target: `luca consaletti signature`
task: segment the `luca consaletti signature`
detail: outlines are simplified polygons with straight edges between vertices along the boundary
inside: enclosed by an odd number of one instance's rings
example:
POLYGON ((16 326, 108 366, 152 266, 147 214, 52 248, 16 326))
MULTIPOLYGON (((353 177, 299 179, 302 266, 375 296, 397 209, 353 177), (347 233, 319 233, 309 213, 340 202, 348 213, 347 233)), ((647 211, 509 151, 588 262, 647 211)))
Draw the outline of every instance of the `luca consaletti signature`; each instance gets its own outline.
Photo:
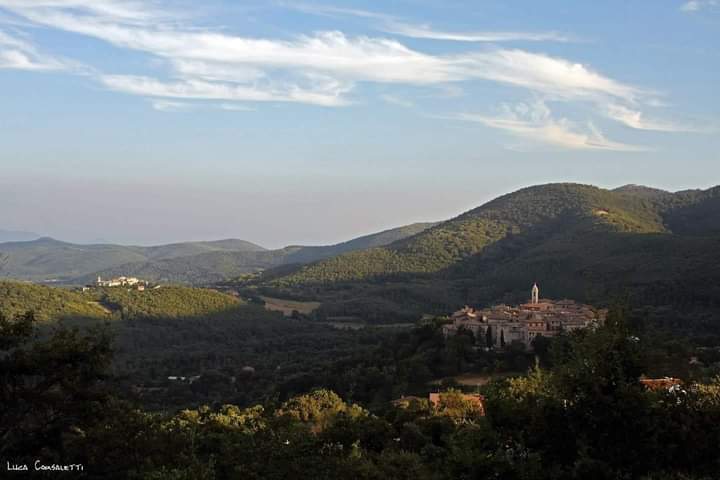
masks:
POLYGON ((69 472, 79 472, 84 470, 84 466, 81 464, 44 464, 41 460, 37 460, 30 466, 25 463, 17 464, 6 461, 6 467, 7 471, 13 471, 20 472, 33 470, 34 471, 46 471, 69 472))

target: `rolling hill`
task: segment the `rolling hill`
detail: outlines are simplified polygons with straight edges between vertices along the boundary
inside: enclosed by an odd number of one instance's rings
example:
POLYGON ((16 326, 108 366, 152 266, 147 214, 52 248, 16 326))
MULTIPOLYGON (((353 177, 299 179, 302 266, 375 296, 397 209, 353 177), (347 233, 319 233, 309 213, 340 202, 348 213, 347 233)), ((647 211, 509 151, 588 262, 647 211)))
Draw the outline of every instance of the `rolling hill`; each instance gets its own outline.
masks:
POLYGON ((186 256, 169 258, 157 258, 146 262, 124 264, 87 275, 77 280, 84 282, 90 281, 98 275, 104 276, 131 275, 150 280, 175 283, 206 284, 224 281, 243 275, 285 265, 303 264, 328 258, 348 252, 388 244, 394 241, 414 235, 431 227, 435 223, 417 223, 357 238, 346 242, 328 246, 290 246, 275 250, 251 251, 218 251, 186 256))
POLYGON ((10 318, 30 311, 34 312, 38 321, 42 323, 68 318, 92 318, 100 320, 109 317, 108 311, 92 299, 79 293, 61 289, 27 283, 0 281, 0 312, 10 318))
POLYGON ((0 244, 0 278, 77 284, 91 282, 98 276, 109 277, 121 275, 130 275, 153 281, 195 284, 207 284, 282 265, 313 262, 351 251, 383 245, 419 233, 435 224, 429 223, 417 223, 357 238, 346 242, 327 246, 291 246, 275 250, 268 250, 247 241, 232 239, 207 242, 188 242, 146 247, 105 244, 81 245, 64 242, 46 237, 27 242, 12 242, 0 244))
POLYGON ((29 241, 36 240, 42 236, 31 232, 18 231, 0 230, 0 243, 9 242, 14 242, 29 241))
POLYGON ((162 260, 212 252, 244 251, 255 252, 265 249, 249 242, 234 239, 211 242, 191 242, 149 247, 115 245, 109 244, 83 245, 64 242, 47 237, 27 242, 10 242, 0 244, 0 277, 39 281, 65 281, 93 272, 124 264, 142 262, 150 260, 162 260))
POLYGON ((359 315, 369 320, 388 321, 417 318, 423 312, 443 313, 462 304, 523 300, 532 281, 540 282, 548 296, 573 298, 593 303, 609 301, 615 295, 630 294, 639 302, 650 304, 716 304, 720 299, 720 225, 720 188, 672 193, 636 186, 627 186, 613 191, 578 184, 551 184, 531 187, 503 196, 418 234, 381 247, 352 252, 300 267, 284 275, 273 276, 271 270, 261 287, 321 300, 326 315, 359 315))
POLYGON ((298 272, 278 281, 288 283, 329 282, 365 279, 405 273, 429 273, 438 272, 482 251, 502 240, 528 234, 551 236, 559 231, 592 230, 645 233, 658 233, 667 231, 659 214, 650 202, 645 201, 639 196, 613 192, 590 186, 567 184, 555 184, 528 188, 498 198, 484 205, 409 238, 399 240, 387 246, 350 253, 304 267, 298 272))

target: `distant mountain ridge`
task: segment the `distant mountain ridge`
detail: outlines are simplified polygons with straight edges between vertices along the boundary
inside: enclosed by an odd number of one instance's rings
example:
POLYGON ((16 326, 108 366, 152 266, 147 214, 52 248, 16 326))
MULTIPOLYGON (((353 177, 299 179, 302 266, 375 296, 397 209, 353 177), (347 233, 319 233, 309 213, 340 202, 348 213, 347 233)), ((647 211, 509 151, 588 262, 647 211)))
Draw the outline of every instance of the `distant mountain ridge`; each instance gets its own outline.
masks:
POLYGON ((11 242, 26 241, 30 241, 35 240, 41 237, 41 235, 31 232, 20 231, 0 230, 0 243, 11 242))
POLYGON ((67 280, 96 271, 120 265, 151 260, 162 260, 213 252, 241 251, 254 252, 264 251, 262 247, 246 241, 234 239, 200 242, 189 242, 147 247, 106 244, 83 245, 65 242, 48 237, 42 237, 32 241, 10 242, 0 244, 0 278, 13 278, 37 281, 67 280))
POLYGON ((126 264, 94 273, 77 280, 90 281, 95 275, 110 276, 129 274, 151 280, 178 283, 205 284, 223 281, 245 274, 287 265, 309 263, 349 252, 387 244, 419 233, 435 225, 437 223, 416 223, 409 225, 387 230, 328 246, 290 246, 275 250, 249 251, 223 251, 209 252, 197 255, 168 258, 159 258, 144 262, 126 264))
POLYGON ((44 237, 29 242, 12 242, 0 244, 0 278, 11 278, 36 281, 55 281, 67 283, 87 283, 99 276, 131 275, 154 281, 189 283, 210 283, 235 277, 242 274, 291 263, 303 263, 318 260, 357 249, 386 244, 401 238, 415 234, 435 224, 418 223, 365 236, 331 246, 293 246, 275 250, 269 250, 247 241, 235 239, 178 243, 147 247, 106 244, 80 245, 44 237))

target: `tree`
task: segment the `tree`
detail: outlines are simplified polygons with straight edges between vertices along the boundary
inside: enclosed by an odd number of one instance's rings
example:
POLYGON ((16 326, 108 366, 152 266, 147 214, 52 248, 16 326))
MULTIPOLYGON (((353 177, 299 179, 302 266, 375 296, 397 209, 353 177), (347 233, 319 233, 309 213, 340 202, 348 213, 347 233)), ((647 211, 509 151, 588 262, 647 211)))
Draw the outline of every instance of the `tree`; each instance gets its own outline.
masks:
POLYGON ((81 459, 67 457, 66 444, 75 437, 84 435, 84 431, 95 421, 109 399, 109 394, 103 382, 111 359, 111 339, 103 329, 82 334, 78 329, 56 328, 48 338, 38 339, 36 335, 34 314, 30 312, 11 321, 0 314, 0 403, 3 407, 0 411, 0 457, 29 461, 39 459, 77 464, 81 459))

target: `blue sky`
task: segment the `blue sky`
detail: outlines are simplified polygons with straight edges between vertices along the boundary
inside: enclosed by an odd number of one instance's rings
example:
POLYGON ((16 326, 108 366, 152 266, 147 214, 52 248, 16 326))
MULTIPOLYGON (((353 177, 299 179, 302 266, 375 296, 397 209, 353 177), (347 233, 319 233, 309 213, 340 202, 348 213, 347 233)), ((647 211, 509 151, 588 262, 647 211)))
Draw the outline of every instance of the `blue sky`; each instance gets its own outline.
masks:
POLYGON ((0 85, 2 92, 0 135, 0 228, 36 231, 72 241, 102 240, 147 244, 180 240, 240 237, 272 247, 293 243, 328 243, 406 223, 448 218, 514 188, 552 181, 573 181, 609 187, 638 182, 672 190, 719 184, 720 0, 607 2, 407 0, 380 2, 49 0, 0 0, 0 85))

